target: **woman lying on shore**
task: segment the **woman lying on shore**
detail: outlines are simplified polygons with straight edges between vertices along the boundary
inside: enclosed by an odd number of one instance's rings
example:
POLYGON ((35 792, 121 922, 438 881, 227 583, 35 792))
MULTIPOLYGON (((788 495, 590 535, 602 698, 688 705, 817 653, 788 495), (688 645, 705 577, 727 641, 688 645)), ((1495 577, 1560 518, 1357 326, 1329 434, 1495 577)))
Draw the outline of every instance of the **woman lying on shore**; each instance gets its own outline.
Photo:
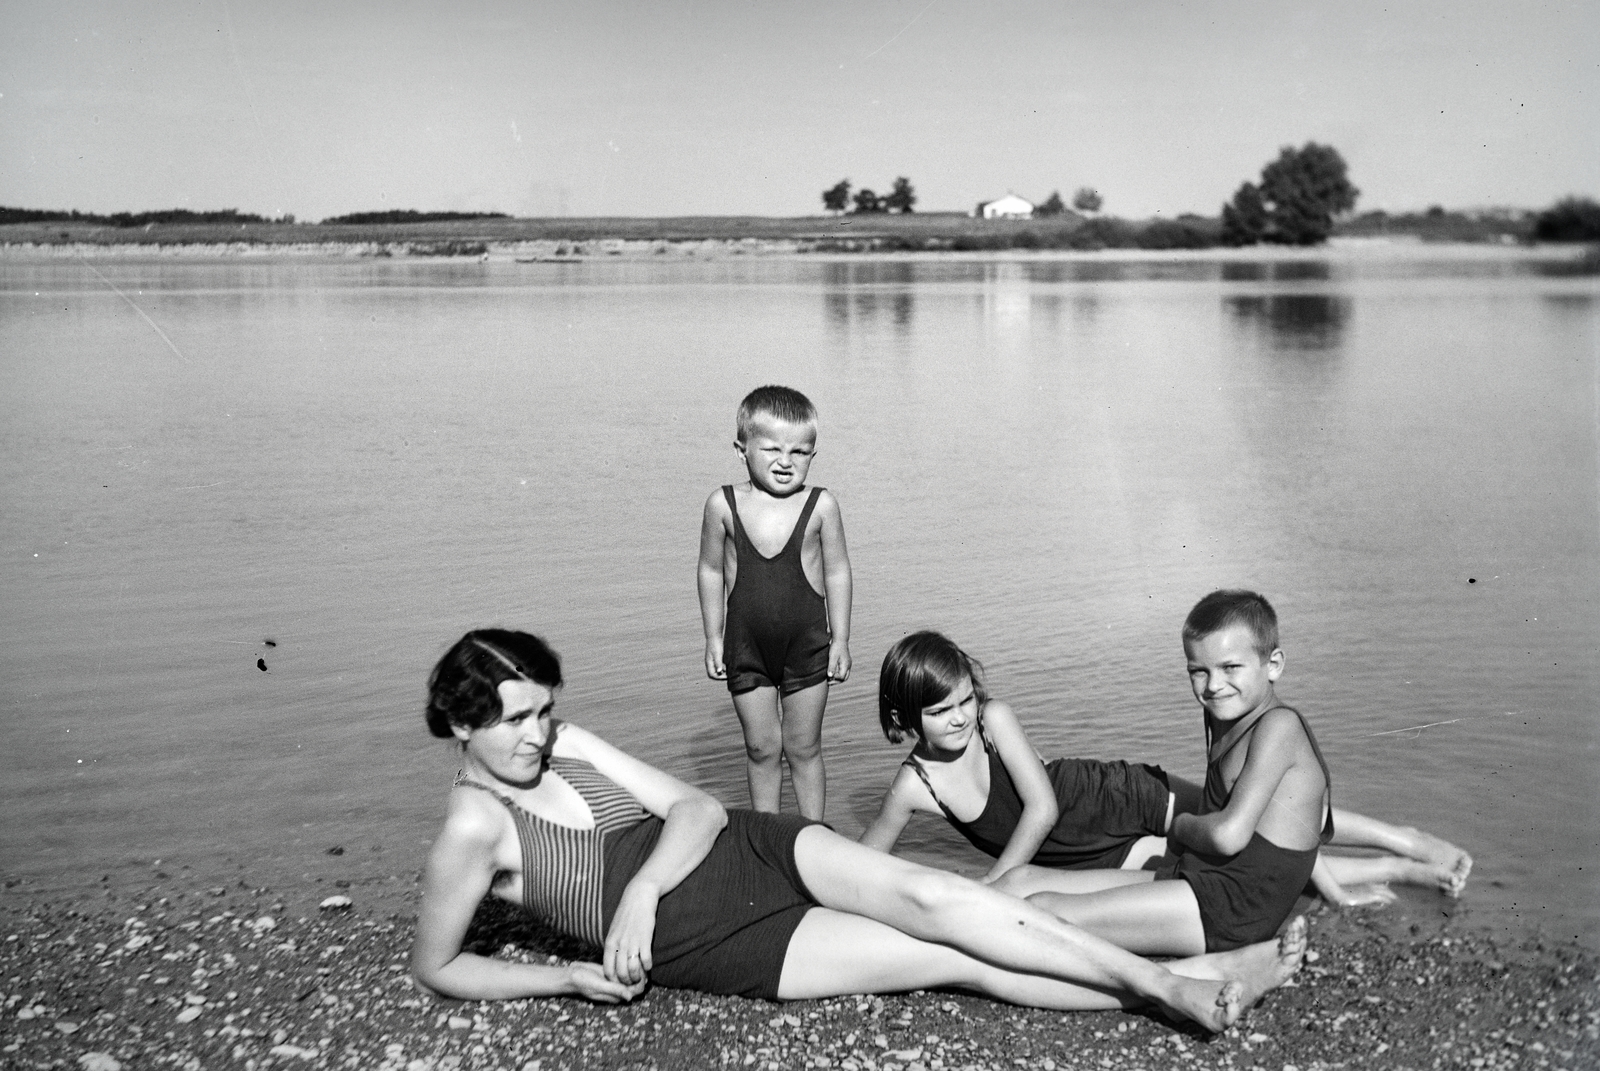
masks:
MULTIPOLYGON (((987 883, 1028 864, 1055 869, 1138 869, 1167 850, 1165 835, 1176 814, 1199 810, 1200 788, 1151 766, 1078 759, 1041 760, 1009 706, 986 695, 980 663, 942 634, 926 630, 906 636, 887 652, 880 673, 880 724, 890 742, 916 741, 860 842, 890 852, 913 813, 939 814, 995 862, 982 880, 987 883)), ((1333 844, 1383 850, 1380 856, 1344 856, 1321 852, 1311 880, 1324 899, 1340 908, 1388 903, 1396 898, 1388 882, 1433 886, 1450 897, 1459 896, 1472 866, 1471 856, 1455 846, 1416 829, 1397 826, 1335 807, 1333 844)))
POLYGON ((415 977, 430 990, 465 1000, 575 995, 602 1002, 631 1001, 651 981, 668 986, 781 1000, 955 986, 1018 1004, 1065 1010, 1111 1009, 1151 1003, 1212 1030, 1225 1029, 1248 1005, 1295 974, 1305 952, 1305 920, 1295 919, 1278 941, 1160 964, 1132 955, 1016 898, 972 881, 874 851, 797 816, 726 810, 710 796, 551 715, 562 678, 558 658, 537 636, 503 630, 469 632, 446 653, 432 674, 427 717, 431 732, 460 742, 464 767, 451 794, 446 822, 428 857, 411 964, 415 977), (474 910, 488 892, 524 906, 558 929, 601 948, 601 962, 558 965, 514 963, 462 951, 474 910))

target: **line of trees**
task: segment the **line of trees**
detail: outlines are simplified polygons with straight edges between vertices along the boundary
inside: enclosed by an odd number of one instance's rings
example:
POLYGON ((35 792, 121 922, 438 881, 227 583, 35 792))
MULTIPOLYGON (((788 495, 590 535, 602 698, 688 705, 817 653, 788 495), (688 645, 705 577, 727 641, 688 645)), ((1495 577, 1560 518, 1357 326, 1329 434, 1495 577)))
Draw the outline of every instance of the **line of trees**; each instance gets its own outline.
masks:
POLYGON ((912 213, 917 199, 911 181, 904 176, 895 178, 891 191, 885 195, 880 195, 870 188, 863 187, 851 193, 852 185, 848 178, 842 180, 834 186, 822 192, 822 199, 825 209, 836 214, 842 214, 848 211, 854 214, 912 213))
POLYGON ((387 210, 385 211, 361 212, 323 219, 321 224, 390 224, 510 218, 505 212, 421 212, 414 210, 387 210))
POLYGON ((1334 216, 1353 209, 1360 192, 1347 178, 1347 165, 1336 149, 1308 141, 1302 148, 1282 147, 1278 158, 1263 167, 1259 184, 1244 182, 1221 211, 1221 234, 1224 244, 1235 246, 1253 245, 1261 242, 1305 246, 1323 243, 1333 230, 1334 216))
MULTIPOLYGON (((1103 198, 1097 190, 1084 185, 1075 192, 1072 203, 1072 208, 1085 215, 1095 215, 1103 206, 1103 198)), ((1053 191, 1045 201, 1035 206, 1034 216, 1053 217, 1064 215, 1068 207, 1058 191, 1053 191)))
MULTIPOLYGON (((194 211, 186 209, 172 209, 137 213, 121 212, 108 215, 70 211, 25 209, 0 206, 0 225, 21 223, 70 222, 127 228, 156 224, 233 224, 273 222, 254 213, 242 213, 235 209, 207 211, 194 211)), ((285 222, 293 222, 293 217, 285 217, 285 222)))

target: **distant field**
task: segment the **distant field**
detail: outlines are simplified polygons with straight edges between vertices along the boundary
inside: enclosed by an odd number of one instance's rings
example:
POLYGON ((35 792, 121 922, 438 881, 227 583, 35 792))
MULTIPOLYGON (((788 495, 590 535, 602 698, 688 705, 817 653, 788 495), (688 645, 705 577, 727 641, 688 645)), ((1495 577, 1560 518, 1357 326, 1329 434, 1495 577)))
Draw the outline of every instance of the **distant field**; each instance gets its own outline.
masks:
POLYGON ((34 223, 0 226, 0 243, 153 245, 246 243, 272 245, 395 243, 462 243, 583 242, 609 240, 684 242, 753 240, 855 245, 895 248, 939 248, 966 241, 1009 248, 1024 231, 1032 236, 1023 243, 1049 247, 1063 244, 1086 224, 1077 216, 1028 221, 980 220, 956 213, 919 213, 915 214, 830 217, 535 218, 466 220, 403 224, 345 225, 266 223, 237 224, 177 224, 124 228, 75 223, 34 223))
MULTIPOLYGON (((257 246, 372 246, 378 251, 419 255, 478 255, 492 247, 544 242, 558 254, 586 252, 579 244, 612 241, 657 243, 740 242, 785 242, 802 251, 842 252, 1037 249, 1203 249, 1219 244, 1219 221, 1197 216, 1131 221, 1111 217, 1085 218, 1070 212, 1060 217, 1025 220, 981 220, 959 213, 785 217, 567 218, 501 218, 389 224, 191 223, 117 227, 78 222, 22 223, 0 226, 0 244, 156 246, 246 245, 257 246)), ((1532 234, 1529 219, 1476 219, 1453 213, 1435 216, 1368 214, 1336 226, 1335 236, 1394 237, 1405 235, 1428 241, 1504 242, 1525 240, 1532 234)))

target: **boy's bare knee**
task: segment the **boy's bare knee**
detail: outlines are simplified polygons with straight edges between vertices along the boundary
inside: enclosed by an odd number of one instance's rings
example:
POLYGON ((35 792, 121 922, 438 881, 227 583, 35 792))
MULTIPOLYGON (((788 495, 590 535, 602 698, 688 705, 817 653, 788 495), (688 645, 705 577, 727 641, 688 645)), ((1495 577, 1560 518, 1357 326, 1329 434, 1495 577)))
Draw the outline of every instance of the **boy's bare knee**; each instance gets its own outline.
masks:
POLYGON ((817 761, 822 755, 821 741, 812 739, 797 741, 785 739, 783 746, 784 755, 793 763, 809 764, 817 761))
POLYGON ((782 751, 781 743, 777 741, 755 740, 746 739, 745 747, 747 758, 753 764, 765 766, 778 764, 782 751))

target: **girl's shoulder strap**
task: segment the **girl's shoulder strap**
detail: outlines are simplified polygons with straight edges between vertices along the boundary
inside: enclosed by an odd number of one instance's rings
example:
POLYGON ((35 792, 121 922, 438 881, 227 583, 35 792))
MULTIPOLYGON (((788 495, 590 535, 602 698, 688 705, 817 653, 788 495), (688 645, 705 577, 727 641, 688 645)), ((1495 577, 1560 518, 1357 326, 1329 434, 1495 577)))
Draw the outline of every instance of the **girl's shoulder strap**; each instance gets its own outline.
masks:
POLYGON ((925 768, 913 752, 903 761, 902 765, 909 768, 916 774, 943 815, 951 822, 956 822, 954 815, 939 797, 933 786, 925 768))
POLYGON ((977 726, 980 739, 986 753, 992 755, 998 754, 998 749, 990 735, 984 717, 984 707, 980 707, 977 716, 977 726))

